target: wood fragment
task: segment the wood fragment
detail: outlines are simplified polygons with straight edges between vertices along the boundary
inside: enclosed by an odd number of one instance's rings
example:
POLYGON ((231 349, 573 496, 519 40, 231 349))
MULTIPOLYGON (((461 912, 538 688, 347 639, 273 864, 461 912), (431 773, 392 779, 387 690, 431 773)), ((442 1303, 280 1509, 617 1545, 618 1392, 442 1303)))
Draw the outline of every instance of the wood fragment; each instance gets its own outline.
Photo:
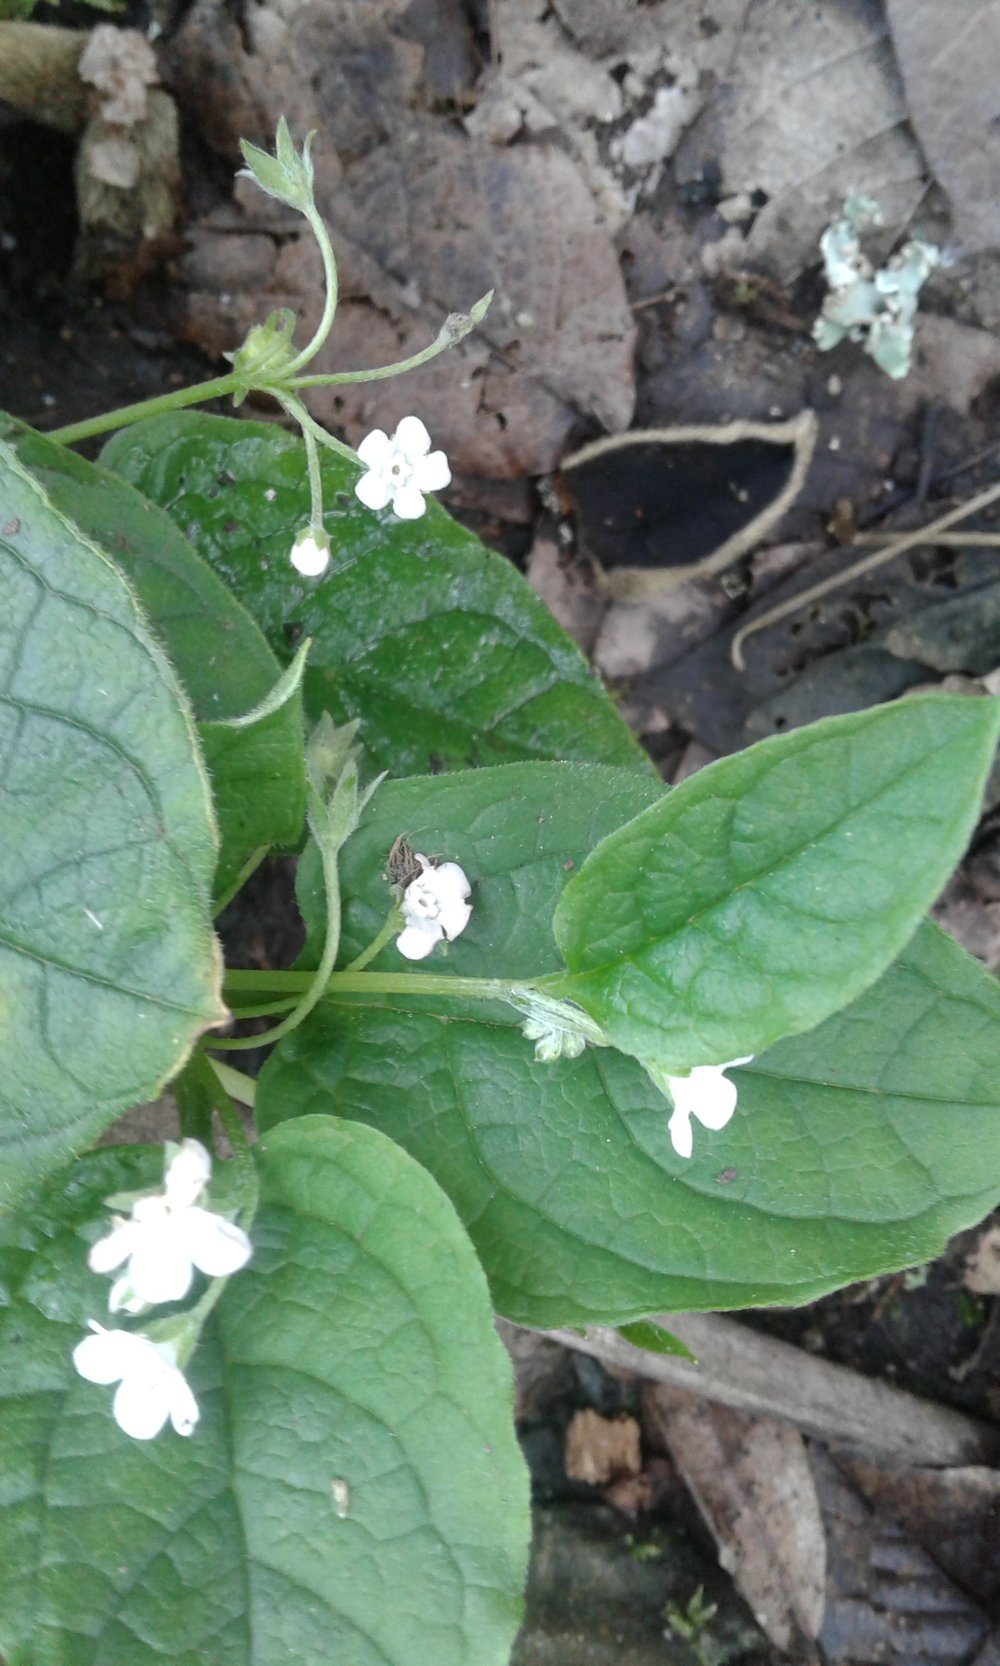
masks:
POLYGON ((566 1346, 597 1358, 606 1365, 677 1386, 736 1409, 778 1418, 831 1443, 927 1467, 991 1463, 1000 1460, 1000 1429, 961 1412, 935 1404, 751 1330, 736 1321, 713 1314, 668 1315, 658 1320, 696 1355, 697 1365, 671 1355, 655 1354, 628 1343, 612 1328, 592 1327, 584 1333, 557 1330, 543 1333, 566 1346))

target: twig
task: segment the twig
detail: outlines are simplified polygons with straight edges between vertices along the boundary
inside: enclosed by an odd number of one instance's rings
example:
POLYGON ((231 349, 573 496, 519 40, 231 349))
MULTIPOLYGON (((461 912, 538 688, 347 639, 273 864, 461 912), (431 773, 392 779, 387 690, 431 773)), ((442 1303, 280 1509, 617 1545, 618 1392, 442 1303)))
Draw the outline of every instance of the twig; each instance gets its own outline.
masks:
POLYGON ((929 525, 901 535, 886 547, 864 558, 842 572, 814 585, 783 603, 766 611, 735 634, 731 646, 732 663, 741 671, 747 669, 742 649, 747 638, 789 616, 812 602, 919 545, 935 542, 939 534, 964 519, 984 509, 1000 498, 1000 482, 943 515, 929 525))
POLYGON ((951 1408, 942 1407, 761 1334, 733 1320, 711 1314, 666 1315, 658 1321, 696 1354, 697 1364, 675 1356, 650 1352, 627 1342, 613 1329, 593 1326, 584 1333, 558 1330, 541 1333, 565 1346, 641 1376, 684 1388, 736 1409, 781 1419, 829 1442, 928 1467, 991 1463, 1000 1458, 1000 1429, 951 1408))

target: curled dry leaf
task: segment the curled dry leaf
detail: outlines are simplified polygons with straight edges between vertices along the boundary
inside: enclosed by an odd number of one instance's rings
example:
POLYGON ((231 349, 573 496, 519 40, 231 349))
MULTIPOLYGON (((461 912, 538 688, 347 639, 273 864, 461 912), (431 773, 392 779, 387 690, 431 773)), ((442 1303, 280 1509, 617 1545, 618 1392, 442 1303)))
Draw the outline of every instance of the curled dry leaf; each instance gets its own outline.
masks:
POLYGON ((644 1417, 680 1471, 718 1545, 720 1563, 732 1576, 770 1640, 799 1659, 810 1659, 824 1616, 826 1560, 825 1534, 803 1437, 788 1425, 738 1412, 661 1383, 644 1389, 644 1417))

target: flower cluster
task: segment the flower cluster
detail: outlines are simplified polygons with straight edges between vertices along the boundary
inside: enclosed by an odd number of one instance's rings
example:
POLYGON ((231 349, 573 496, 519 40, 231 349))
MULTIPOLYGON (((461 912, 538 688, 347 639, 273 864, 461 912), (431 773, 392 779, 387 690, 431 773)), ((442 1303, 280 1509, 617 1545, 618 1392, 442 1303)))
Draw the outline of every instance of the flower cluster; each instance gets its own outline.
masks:
POLYGON ((414 852, 414 860, 422 871, 404 889, 400 905, 406 925, 396 940, 398 951, 409 960, 423 960, 440 940, 451 941, 464 931, 471 916, 471 886, 465 872, 457 863, 449 862, 436 866, 424 855, 414 852))
MULTIPOLYGON (((199 1140, 185 1139, 179 1146, 169 1147, 162 1191, 134 1199, 129 1216, 114 1216, 111 1232, 93 1244, 87 1264, 98 1274, 123 1270, 110 1291, 109 1311, 139 1314, 156 1305, 180 1301, 189 1293, 196 1269, 212 1278, 226 1278, 246 1265, 253 1250, 245 1231, 203 1203, 211 1178, 211 1157, 199 1140)), ((125 1432, 142 1440, 158 1433, 168 1417, 179 1434, 191 1434, 198 1418, 198 1406, 179 1368, 176 1345, 167 1338, 104 1328, 91 1321, 92 1335, 79 1344, 72 1355, 77 1372, 96 1383, 121 1382, 113 1403, 114 1417, 125 1432)))

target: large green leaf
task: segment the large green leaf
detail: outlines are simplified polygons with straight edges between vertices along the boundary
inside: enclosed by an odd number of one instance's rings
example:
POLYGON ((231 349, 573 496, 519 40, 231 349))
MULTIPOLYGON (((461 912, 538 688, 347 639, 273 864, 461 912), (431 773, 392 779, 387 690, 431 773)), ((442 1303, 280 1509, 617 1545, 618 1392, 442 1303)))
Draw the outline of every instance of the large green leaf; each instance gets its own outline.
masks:
POLYGON ((54 504, 108 554, 125 573, 189 695, 197 717, 213 785, 221 848, 214 886, 216 897, 224 895, 253 852, 267 846, 297 843, 304 822, 305 788, 301 702, 296 695, 258 724, 229 730, 219 724, 255 709, 279 681, 282 669, 253 619, 165 513, 117 475, 87 461, 12 418, 1 417, 0 432, 47 491, 54 504))
POLYGON ((85 1241, 99 1235, 102 1197, 151 1176, 149 1155, 104 1151, 81 1164, 65 1196, 52 1195, 8 1235, 0 1266, 10 1297, 0 1319, 0 1566, 0 1645, 11 1666, 300 1666, 312 1661, 362 1666, 504 1666, 517 1623, 527 1541, 527 1487, 513 1432, 510 1367, 494 1331, 485 1282, 453 1210, 431 1179, 391 1143, 372 1131, 324 1117, 285 1125, 258 1146, 262 1193, 251 1266, 233 1279, 187 1370, 203 1416, 189 1440, 166 1431, 150 1443, 133 1442, 112 1422, 110 1391, 74 1377, 70 1351, 106 1298, 108 1284, 85 1270, 85 1241))
POLYGON ((669 1107, 636 1061, 610 1049, 540 1065, 517 1030, 453 1002, 384 1000, 377 1007, 326 1001, 278 1047, 259 1078, 257 1109, 262 1126, 332 1106, 389 1134, 428 1167, 455 1202, 489 1276, 498 1308, 512 1318, 533 1325, 622 1322, 648 1313, 803 1302, 843 1284, 933 1257, 951 1233, 982 1218, 1000 1197, 1000 992, 981 966, 926 923, 893 966, 851 1006, 806 1035, 783 1041, 740 1072, 738 1113, 722 1132, 698 1131, 691 1161, 676 1156, 667 1131, 669 1107))
POLYGON ((1000 726, 1000 701, 932 695, 834 719, 767 741, 707 768, 601 844, 565 889, 553 924, 571 975, 555 980, 555 992, 579 1001, 621 1049, 678 1071, 761 1052, 780 1037, 811 1028, 869 986, 901 950, 960 858, 976 821, 1000 726))
POLYGON ((510 564, 487 549, 434 502, 418 522, 401 522, 389 511, 373 515, 352 494, 361 467, 324 451, 322 461, 326 525, 334 551, 332 565, 321 582, 303 580, 288 559, 294 535, 308 522, 309 496, 302 443, 272 426, 186 413, 152 420, 119 433, 106 447, 102 459, 164 508, 254 614, 278 656, 286 659, 304 634, 314 639, 305 688, 312 713, 327 710, 339 721, 360 717, 372 763, 399 775, 542 756, 588 759, 650 770, 648 762, 577 648, 510 564))
MULTIPOLYGON (((340 958, 349 963, 378 932, 395 897, 385 876, 388 855, 397 836, 404 835, 415 850, 461 863, 473 884, 473 916, 467 931, 447 950, 415 969, 391 944, 370 964, 373 969, 530 979, 561 964, 552 933, 552 915, 567 878, 599 840, 663 796, 663 785, 628 771, 598 765, 538 763, 504 765, 451 775, 385 782, 372 799, 339 860, 344 900, 340 958)), ((316 964, 325 926, 325 898, 318 852, 311 841, 300 863, 297 881, 299 901, 310 937, 305 962, 316 964)))
POLYGON ((131 594, 109 560, 57 511, 6 446, 0 445, 3 508, 0 517, 0 740, 4 762, 0 778, 0 1020, 5 1066, 0 1091, 0 1210, 35 1176, 47 1172, 137 1102, 152 1097, 181 1066, 197 1034, 220 1018, 218 949, 210 928, 210 890, 216 852, 208 789, 186 701, 165 659, 148 634, 131 594))

